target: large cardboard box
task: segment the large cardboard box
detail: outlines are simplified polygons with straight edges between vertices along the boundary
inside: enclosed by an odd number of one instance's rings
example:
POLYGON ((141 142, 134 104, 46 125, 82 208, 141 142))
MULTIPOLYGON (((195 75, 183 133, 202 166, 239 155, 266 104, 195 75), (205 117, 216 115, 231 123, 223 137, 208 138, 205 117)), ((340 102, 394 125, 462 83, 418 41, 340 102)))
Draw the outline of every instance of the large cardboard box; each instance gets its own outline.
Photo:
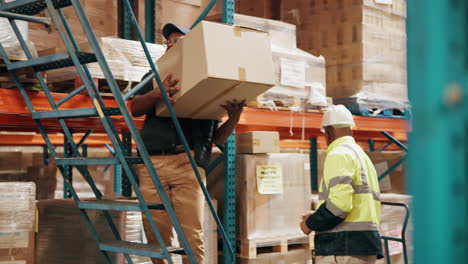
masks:
POLYGON ((279 153, 280 151, 279 132, 259 131, 240 133, 236 134, 237 146, 237 153, 251 154, 262 153, 279 153))
POLYGON ((237 155, 237 185, 238 238, 242 243, 255 241, 258 246, 266 246, 271 242, 276 243, 280 240, 296 239, 300 241, 308 241, 309 237, 303 234, 299 226, 302 214, 310 210, 310 193, 311 195, 309 168, 305 168, 309 160, 308 155, 302 154, 280 154, 237 155))
MULTIPOLYGON (((178 100, 174 105, 174 109, 178 117, 182 117, 198 119, 221 119, 227 112, 220 106, 230 100, 250 100, 274 86, 274 77, 272 55, 269 37, 266 33, 244 28, 203 21, 186 36, 182 39, 157 61, 160 73, 163 79, 168 73, 173 73, 173 78, 179 80, 180 91, 174 97, 178 100)), ((156 112, 160 116, 170 116, 164 103, 157 106, 156 112)))
POLYGON ((35 234, 35 222, 36 216, 35 198, 36 188, 34 183, 26 182, 2 182, 0 185, 0 263, 9 263, 34 264, 35 234))
POLYGON ((398 107, 405 107, 408 101, 407 86, 406 61, 406 0, 395 0, 388 4, 379 4, 372 0, 352 1, 314 1, 310 3, 299 0, 282 1, 282 20, 296 25, 298 30, 298 47, 314 54, 324 56, 327 61, 327 95, 335 98, 358 97, 368 101, 383 100, 399 103, 398 107))

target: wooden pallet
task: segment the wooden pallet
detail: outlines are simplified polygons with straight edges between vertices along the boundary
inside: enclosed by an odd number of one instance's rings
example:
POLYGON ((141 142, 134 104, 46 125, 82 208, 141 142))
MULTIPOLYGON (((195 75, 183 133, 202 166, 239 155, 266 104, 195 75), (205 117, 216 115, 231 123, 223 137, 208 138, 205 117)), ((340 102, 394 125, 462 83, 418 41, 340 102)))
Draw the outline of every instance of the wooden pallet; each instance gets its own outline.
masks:
POLYGON ((314 239, 313 235, 308 237, 286 237, 280 238, 262 239, 242 240, 238 241, 239 257, 244 258, 248 258, 252 259, 257 258, 258 255, 266 253, 286 253, 292 250, 299 249, 305 249, 312 250, 314 247, 314 239))

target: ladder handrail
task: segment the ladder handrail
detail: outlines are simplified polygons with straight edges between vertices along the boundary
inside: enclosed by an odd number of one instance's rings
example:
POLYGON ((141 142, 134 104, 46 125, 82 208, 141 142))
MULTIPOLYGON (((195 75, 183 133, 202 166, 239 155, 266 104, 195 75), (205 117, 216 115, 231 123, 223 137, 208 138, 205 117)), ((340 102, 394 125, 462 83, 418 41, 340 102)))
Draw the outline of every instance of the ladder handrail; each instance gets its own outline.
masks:
POLYGON ((409 207, 406 203, 394 202, 389 202, 381 201, 381 205, 394 206, 403 207, 405 210, 405 217, 401 233, 401 237, 400 238, 387 236, 382 236, 381 234, 381 239, 383 239, 385 243, 386 250, 385 255, 386 253, 387 264, 390 264, 391 262, 389 250, 388 241, 390 240, 402 243, 403 247, 403 252, 405 264, 408 264, 408 260, 406 244, 406 229, 409 221, 410 213, 409 207))

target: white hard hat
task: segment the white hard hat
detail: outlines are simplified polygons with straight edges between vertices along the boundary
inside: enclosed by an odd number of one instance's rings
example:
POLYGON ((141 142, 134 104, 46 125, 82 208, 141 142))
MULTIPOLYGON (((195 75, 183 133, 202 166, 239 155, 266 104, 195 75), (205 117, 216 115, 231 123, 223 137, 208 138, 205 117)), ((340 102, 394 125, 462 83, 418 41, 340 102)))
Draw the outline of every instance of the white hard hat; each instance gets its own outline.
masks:
POLYGON ((323 116, 322 120, 321 131, 324 132, 324 128, 328 126, 341 127, 351 127, 355 126, 355 125, 352 114, 351 113, 344 105, 331 105, 327 110, 323 116))

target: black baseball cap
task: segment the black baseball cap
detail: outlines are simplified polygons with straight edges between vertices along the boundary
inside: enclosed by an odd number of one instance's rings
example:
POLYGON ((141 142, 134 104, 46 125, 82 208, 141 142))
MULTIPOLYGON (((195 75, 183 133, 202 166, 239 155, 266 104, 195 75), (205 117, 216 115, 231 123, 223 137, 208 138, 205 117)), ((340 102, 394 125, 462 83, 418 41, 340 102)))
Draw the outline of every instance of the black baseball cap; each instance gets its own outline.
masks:
POLYGON ((171 23, 167 23, 163 28, 163 35, 166 40, 168 40, 170 35, 175 32, 177 32, 185 35, 190 32, 190 31, 191 30, 180 27, 179 27, 171 23))

